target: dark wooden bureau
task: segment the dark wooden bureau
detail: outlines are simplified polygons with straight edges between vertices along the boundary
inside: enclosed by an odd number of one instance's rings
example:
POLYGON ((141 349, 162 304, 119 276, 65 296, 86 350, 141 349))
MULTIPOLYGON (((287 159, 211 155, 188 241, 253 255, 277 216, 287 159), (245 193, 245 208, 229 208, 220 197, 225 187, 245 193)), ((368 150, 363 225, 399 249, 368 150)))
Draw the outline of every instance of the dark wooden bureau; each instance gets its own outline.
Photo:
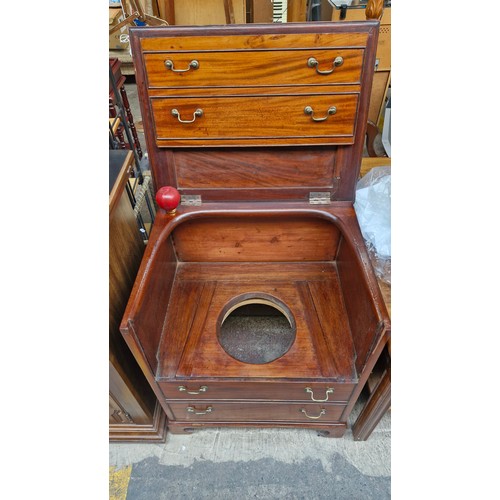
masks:
POLYGON ((343 436, 349 414, 390 334, 389 318, 352 207, 362 154, 378 29, 378 22, 194 27, 131 28, 131 41, 148 152, 156 189, 173 185, 181 194, 181 203, 174 212, 159 210, 121 326, 124 337, 165 411, 171 432, 187 432, 203 426, 269 426, 314 428, 329 436, 343 436))
POLYGON ((134 157, 132 151, 120 150, 109 151, 109 437, 110 441, 148 441, 163 442, 166 437, 166 417, 147 381, 120 333, 119 327, 136 274, 139 268, 144 251, 144 244, 138 230, 136 218, 126 191, 126 185, 133 169, 134 157))

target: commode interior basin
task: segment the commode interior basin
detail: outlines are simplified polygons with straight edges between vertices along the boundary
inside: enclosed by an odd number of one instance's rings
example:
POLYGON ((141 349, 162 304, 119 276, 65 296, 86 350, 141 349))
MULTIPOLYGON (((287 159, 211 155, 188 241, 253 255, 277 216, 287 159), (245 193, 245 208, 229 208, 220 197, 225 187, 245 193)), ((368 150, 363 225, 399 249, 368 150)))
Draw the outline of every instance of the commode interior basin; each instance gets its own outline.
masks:
POLYGON ((205 377, 290 377, 326 377, 353 381, 356 377, 354 347, 337 268, 336 259, 342 237, 341 230, 331 221, 309 216, 275 216, 260 216, 197 217, 179 224, 164 241, 175 257, 175 272, 158 352, 157 379, 205 377))

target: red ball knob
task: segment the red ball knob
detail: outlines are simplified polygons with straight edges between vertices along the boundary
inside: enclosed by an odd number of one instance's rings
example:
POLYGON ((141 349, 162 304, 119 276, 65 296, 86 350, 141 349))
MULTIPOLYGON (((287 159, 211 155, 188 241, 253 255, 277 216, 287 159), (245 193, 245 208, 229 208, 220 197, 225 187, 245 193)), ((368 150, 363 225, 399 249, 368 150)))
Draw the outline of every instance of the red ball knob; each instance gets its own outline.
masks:
POLYGON ((174 187, 168 186, 164 186, 158 190, 155 197, 158 205, 162 208, 168 212, 173 213, 176 209, 180 202, 181 197, 178 191, 174 187))

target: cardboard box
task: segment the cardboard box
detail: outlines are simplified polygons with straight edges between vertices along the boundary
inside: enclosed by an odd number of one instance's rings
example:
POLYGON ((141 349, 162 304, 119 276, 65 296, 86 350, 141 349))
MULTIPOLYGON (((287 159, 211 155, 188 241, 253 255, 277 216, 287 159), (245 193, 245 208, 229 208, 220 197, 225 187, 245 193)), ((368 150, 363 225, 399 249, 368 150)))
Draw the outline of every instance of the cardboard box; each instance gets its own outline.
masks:
POLYGON ((273 4, 272 0, 252 0, 252 23, 273 23, 273 4))
MULTIPOLYGON (((128 27, 124 26, 119 30, 109 35, 109 50, 129 50, 129 42, 123 43, 125 42, 120 41, 120 35, 124 34, 128 34, 128 27)), ((109 7, 109 29, 115 26, 125 18, 122 11, 121 7, 109 7)))

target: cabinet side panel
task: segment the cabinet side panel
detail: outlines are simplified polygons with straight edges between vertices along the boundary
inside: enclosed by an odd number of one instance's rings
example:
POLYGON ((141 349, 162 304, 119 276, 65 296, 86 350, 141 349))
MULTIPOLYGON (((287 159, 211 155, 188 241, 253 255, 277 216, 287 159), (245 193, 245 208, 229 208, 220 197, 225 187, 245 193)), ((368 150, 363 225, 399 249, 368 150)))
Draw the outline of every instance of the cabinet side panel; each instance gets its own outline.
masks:
POLYGON ((358 261, 355 257, 353 249, 342 239, 339 245, 339 252, 337 258, 337 265, 339 277, 341 282, 344 301, 350 325, 351 333, 356 353, 356 368, 359 375, 362 371, 368 356, 373 346, 379 324, 378 316, 374 306, 374 298, 368 286, 365 275, 358 261))
POLYGON ((162 243, 150 265, 142 275, 144 284, 138 294, 139 305, 133 318, 123 318, 133 322, 135 334, 153 375, 156 371, 158 363, 157 354, 164 322, 166 315, 176 268, 176 262, 175 253, 170 238, 162 243))

